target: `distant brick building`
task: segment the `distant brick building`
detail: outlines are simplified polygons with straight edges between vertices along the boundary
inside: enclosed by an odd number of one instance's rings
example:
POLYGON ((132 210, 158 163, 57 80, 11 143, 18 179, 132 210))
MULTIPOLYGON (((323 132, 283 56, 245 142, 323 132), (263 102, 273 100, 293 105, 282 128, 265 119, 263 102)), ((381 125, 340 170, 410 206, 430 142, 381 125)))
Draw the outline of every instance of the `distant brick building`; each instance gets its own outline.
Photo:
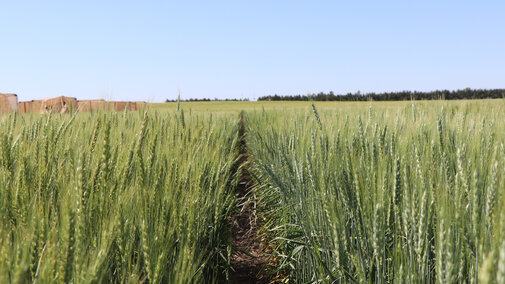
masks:
POLYGON ((72 97, 59 96, 61 97, 51 98, 47 98, 42 101, 42 110, 44 113, 48 112, 61 113, 65 113, 69 111, 71 109, 77 110, 77 99, 72 97))
POLYGON ((0 113, 7 113, 14 112, 18 110, 18 98, 16 94, 6 94, 0 93, 0 113))

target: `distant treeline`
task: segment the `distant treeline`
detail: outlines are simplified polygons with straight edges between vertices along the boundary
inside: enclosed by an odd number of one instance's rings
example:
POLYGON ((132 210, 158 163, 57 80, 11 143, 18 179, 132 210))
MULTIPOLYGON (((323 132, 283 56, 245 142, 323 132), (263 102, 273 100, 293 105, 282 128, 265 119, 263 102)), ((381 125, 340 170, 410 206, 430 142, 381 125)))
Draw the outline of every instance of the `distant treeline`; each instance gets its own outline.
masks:
POLYGON ((359 92, 343 94, 335 94, 331 91, 328 93, 321 92, 316 94, 284 96, 274 95, 265 96, 258 98, 258 101, 306 101, 310 100, 319 101, 391 101, 414 100, 447 100, 470 99, 480 99, 501 98, 505 98, 505 89, 475 89, 465 88, 467 89, 453 91, 445 90, 439 90, 427 92, 408 91, 377 93, 369 93, 363 94, 359 92))
MULTIPOLYGON (((189 99, 182 99, 179 101, 184 102, 199 102, 218 101, 249 101, 249 98, 239 99, 221 99, 213 98, 215 99, 204 98, 200 99, 196 98, 191 98, 189 99)), ((177 99, 172 100, 168 99, 166 99, 165 102, 177 102, 177 99)))

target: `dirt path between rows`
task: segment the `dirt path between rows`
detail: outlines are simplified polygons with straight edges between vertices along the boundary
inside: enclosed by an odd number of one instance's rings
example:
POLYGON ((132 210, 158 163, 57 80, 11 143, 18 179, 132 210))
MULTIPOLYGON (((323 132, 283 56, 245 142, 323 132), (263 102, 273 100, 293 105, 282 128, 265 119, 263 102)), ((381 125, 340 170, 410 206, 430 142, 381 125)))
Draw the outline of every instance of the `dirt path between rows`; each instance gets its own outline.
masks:
POLYGON ((232 244, 233 248, 231 260, 231 265, 233 269, 230 274, 230 283, 269 283, 268 275, 265 269, 267 266, 269 258, 265 255, 263 251, 266 246, 265 241, 259 238, 258 233, 261 225, 258 220, 254 195, 250 194, 253 187, 254 183, 248 170, 249 156, 247 147, 244 118, 241 114, 239 135, 240 139, 240 158, 239 162, 240 168, 240 176, 239 183, 236 189, 238 207, 236 212, 230 217, 229 222, 233 236, 232 244))

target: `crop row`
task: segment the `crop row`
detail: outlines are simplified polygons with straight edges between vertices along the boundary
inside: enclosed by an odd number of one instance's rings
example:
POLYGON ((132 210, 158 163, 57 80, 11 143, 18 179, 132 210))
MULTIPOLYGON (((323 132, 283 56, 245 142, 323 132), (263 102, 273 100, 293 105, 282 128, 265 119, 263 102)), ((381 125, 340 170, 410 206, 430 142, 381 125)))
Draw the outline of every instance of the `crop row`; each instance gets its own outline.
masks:
POLYGON ((266 227, 273 239, 272 248, 282 260, 279 270, 286 280, 297 282, 345 282, 406 283, 505 282, 505 189, 504 104, 500 101, 492 103, 479 102, 416 104, 409 105, 363 104, 344 109, 318 111, 314 106, 303 113, 257 112, 249 114, 249 147, 255 162, 255 171, 266 227))
POLYGON ((217 281, 227 269, 229 244, 225 226, 227 217, 234 204, 233 189, 238 179, 234 173, 238 127, 235 116, 185 115, 182 111, 178 113, 106 113, 59 115, 12 115, 0 117, 0 283, 40 282, 44 283, 65 282, 83 283, 98 282, 199 283, 217 281))

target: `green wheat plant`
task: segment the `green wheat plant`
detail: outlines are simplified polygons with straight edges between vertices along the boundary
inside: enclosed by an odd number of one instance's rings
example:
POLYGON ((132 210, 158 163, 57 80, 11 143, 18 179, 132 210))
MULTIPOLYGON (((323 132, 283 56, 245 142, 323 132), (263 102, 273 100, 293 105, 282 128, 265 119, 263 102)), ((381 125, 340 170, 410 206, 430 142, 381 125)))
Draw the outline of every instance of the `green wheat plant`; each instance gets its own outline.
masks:
POLYGON ((103 113, 60 115, 14 115, 0 117, 0 283, 102 283, 106 282, 129 283, 206 283, 220 281, 227 266, 226 252, 230 242, 226 227, 226 219, 234 203, 233 189, 238 180, 232 169, 237 158, 237 145, 238 121, 236 115, 185 115, 182 111, 177 113, 145 112, 103 113))
POLYGON ((412 104, 384 104, 364 103, 351 108, 317 109, 317 105, 307 105, 305 112, 285 112, 253 111, 248 114, 250 145, 255 167, 255 176, 260 185, 256 191, 263 199, 262 205, 277 255, 282 260, 280 269, 286 280, 295 283, 307 282, 378 283, 500 283, 504 280, 505 206, 504 191, 505 141, 504 123, 505 104, 489 102, 420 102, 412 104))

